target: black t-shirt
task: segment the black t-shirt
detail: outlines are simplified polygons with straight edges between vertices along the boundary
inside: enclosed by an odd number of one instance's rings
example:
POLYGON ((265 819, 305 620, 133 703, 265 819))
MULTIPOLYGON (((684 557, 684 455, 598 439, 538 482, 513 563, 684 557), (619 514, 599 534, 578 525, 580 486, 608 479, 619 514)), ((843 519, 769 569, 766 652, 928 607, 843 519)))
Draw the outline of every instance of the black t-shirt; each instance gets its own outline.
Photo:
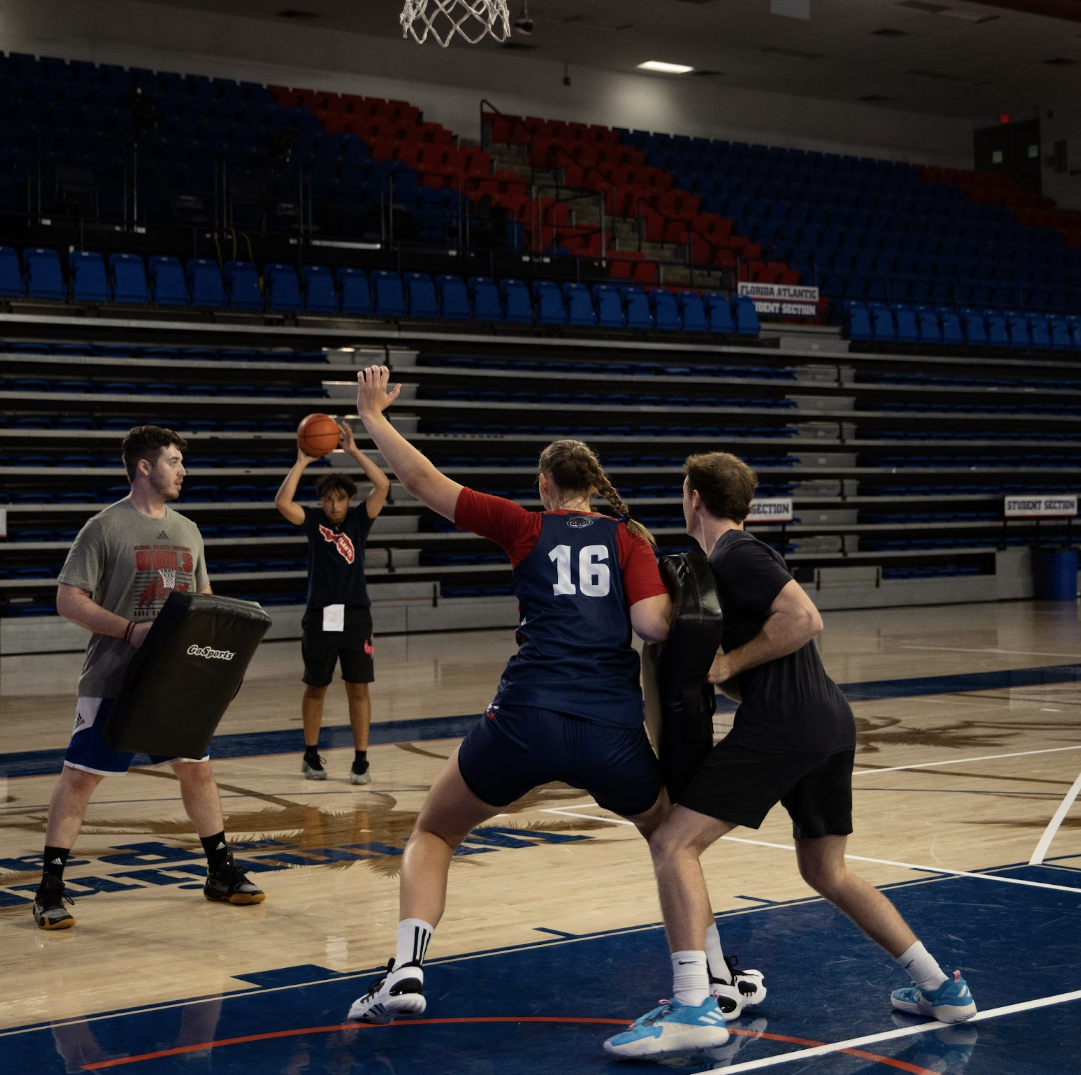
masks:
MULTIPOLYGON (((795 652, 742 672, 737 679, 742 697, 728 741, 749 749, 782 754, 834 753, 855 748, 855 723, 851 708, 838 687, 826 673, 813 639, 795 652)), ((722 648, 726 653, 757 637, 780 590, 792 579, 780 554, 751 534, 732 529, 721 535, 709 556, 723 611, 722 648)))
POLYGON ((334 526, 321 508, 304 507, 304 520, 300 525, 309 542, 309 579, 307 607, 320 609, 328 605, 340 604, 369 608, 370 604, 364 572, 364 551, 372 523, 363 504, 349 509, 341 526, 334 526))

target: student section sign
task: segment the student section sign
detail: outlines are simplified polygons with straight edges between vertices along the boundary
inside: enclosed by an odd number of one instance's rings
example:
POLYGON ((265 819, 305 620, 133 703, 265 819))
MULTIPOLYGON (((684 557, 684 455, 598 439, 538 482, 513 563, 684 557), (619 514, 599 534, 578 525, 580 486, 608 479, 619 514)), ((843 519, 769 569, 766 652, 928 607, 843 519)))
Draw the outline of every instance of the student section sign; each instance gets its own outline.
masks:
POLYGON ((759 315, 813 317, 817 315, 819 292, 817 287, 750 282, 739 282, 738 293, 751 298, 759 315))

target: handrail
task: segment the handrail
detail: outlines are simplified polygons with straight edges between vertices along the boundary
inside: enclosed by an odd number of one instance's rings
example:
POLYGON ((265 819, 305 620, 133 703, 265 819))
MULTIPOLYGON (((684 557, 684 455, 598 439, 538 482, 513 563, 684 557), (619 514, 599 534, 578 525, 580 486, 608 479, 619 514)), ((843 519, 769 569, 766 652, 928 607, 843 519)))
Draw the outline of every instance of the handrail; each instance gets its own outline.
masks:
POLYGON ((511 122, 513 130, 516 125, 521 127, 529 134, 529 159, 531 172, 530 179, 535 179, 535 172, 534 155, 536 128, 529 125, 519 116, 510 116, 501 112, 497 107, 485 98, 482 98, 479 103, 479 123, 482 149, 487 148, 484 139, 484 106, 487 105, 490 112, 502 118, 511 122))

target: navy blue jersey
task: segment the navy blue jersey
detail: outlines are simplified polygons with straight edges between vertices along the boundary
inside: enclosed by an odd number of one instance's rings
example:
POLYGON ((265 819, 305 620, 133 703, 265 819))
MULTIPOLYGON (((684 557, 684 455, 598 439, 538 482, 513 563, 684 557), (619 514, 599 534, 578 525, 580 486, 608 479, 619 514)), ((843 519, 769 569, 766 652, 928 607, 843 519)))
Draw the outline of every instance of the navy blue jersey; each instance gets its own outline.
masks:
POLYGON ((307 607, 322 608, 328 605, 341 604, 348 606, 371 607, 364 572, 364 551, 373 520, 368 517, 365 507, 349 507, 343 524, 334 527, 321 508, 304 507, 304 520, 300 525, 309 542, 309 557, 307 607))
POLYGON ((521 612, 516 638, 520 649, 509 661, 492 705, 530 705, 575 715, 598 723, 638 727, 644 718, 639 683, 639 658, 633 646, 617 541, 618 522, 598 515, 545 513, 534 549, 515 567, 513 578, 521 612))

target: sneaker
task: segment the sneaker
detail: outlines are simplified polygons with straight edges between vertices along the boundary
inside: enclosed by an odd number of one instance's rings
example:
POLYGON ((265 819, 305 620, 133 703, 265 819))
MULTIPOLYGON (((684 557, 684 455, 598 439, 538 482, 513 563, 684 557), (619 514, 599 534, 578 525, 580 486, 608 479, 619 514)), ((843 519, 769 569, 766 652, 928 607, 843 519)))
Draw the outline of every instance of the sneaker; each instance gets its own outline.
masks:
POLYGON ((371 777, 369 769, 369 761, 366 759, 358 765, 354 762, 350 772, 350 783, 354 785, 363 785, 371 783, 371 777))
POLYGON ((212 901, 222 901, 237 905, 248 905, 262 903, 266 895, 247 878, 242 869, 236 865, 230 853, 224 867, 214 872, 209 872, 203 890, 205 898, 212 901))
POLYGON ((724 1018, 714 998, 709 997, 699 1005, 688 1005, 676 1000, 665 1000, 656 1008, 633 1022, 627 1030, 611 1037, 604 1042, 605 1051, 619 1058, 630 1059, 663 1057, 678 1052, 715 1048, 724 1045, 729 1037, 724 1018))
POLYGON ((710 975, 709 981, 711 994, 717 1002, 726 1019, 731 1020, 738 1018, 745 1007, 752 1007, 764 1001, 767 993, 762 972, 753 969, 737 970, 738 957, 732 956, 724 958, 732 981, 728 982, 710 975))
POLYGON ((321 756, 304 754, 302 761, 302 772, 306 779, 311 780, 327 780, 327 773, 323 765, 324 760, 321 756))
MULTIPOLYGON (((394 959, 388 963, 386 975, 374 981, 365 994, 353 1002, 348 1012, 347 1020, 378 1024, 388 1024, 398 1016, 423 1014, 426 1008, 426 1001, 423 992, 423 973, 415 975, 404 974, 397 976, 393 984, 388 984, 394 969, 394 959)), ((419 964, 409 963, 402 965, 402 971, 409 967, 415 967, 419 970, 419 964)))
POLYGON ((47 874, 39 885, 32 908, 33 916, 38 927, 47 930, 66 929, 75 925, 76 919, 64 907, 64 902, 73 906, 73 900, 65 895, 63 880, 47 874))
POLYGON ((891 1001, 895 1009, 912 1014, 931 1016, 942 1023, 958 1023, 970 1018, 978 1011, 965 980, 955 971, 952 979, 948 979, 933 991, 927 992, 914 984, 892 992, 891 1001))

